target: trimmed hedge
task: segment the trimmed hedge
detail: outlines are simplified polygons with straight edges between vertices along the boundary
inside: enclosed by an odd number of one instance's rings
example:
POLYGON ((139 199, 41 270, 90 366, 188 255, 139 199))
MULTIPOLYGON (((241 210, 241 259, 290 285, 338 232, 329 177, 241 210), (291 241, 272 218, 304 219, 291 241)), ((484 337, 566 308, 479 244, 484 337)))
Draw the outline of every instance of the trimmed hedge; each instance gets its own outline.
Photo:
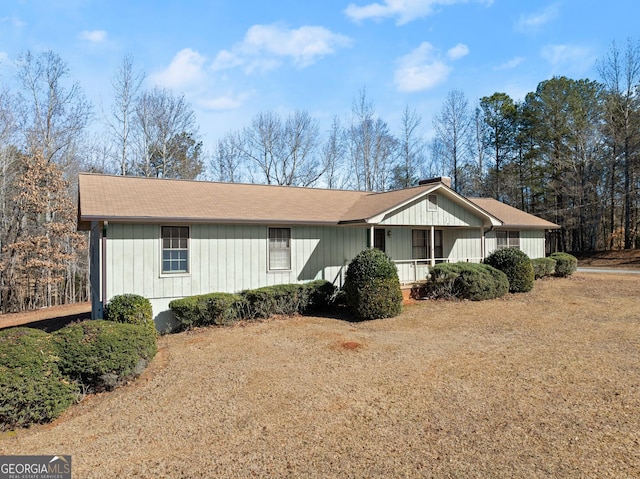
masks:
POLYGON ((59 361, 57 348, 50 335, 40 330, 25 328, 13 328, 0 332, 0 430, 13 429, 17 427, 25 427, 31 424, 48 422, 56 418, 78 398, 79 392, 78 386, 70 381, 62 375, 58 366, 59 361))
POLYGON ((227 324, 236 320, 242 316, 242 298, 240 295, 227 293, 211 293, 209 294, 191 296, 176 300, 171 301, 169 305, 170 309, 174 312, 176 319, 180 325, 180 329, 186 329, 209 325, 218 325, 227 324))
POLYGON ((317 280, 311 282, 299 284, 284 284, 243 291, 239 294, 221 293, 214 293, 203 295, 193 296, 171 301, 170 306, 182 330, 200 326, 213 325, 221 325, 242 319, 264 318, 277 314, 287 315, 300 314, 329 309, 335 293, 335 288, 332 283, 324 280, 317 280))
POLYGON ((534 271, 534 275, 535 279, 539 279, 544 277, 553 275, 555 272, 556 260, 550 257, 543 258, 537 258, 531 260, 534 271))
POLYGON ((534 283, 534 270, 530 258, 523 252, 516 248, 503 248, 495 251, 488 256, 484 262, 489 265, 505 273, 509 281, 509 291, 513 293, 532 291, 534 283))
POLYGON ((555 274, 558 276, 566 277, 572 275, 576 271, 577 267, 577 258, 571 254, 560 252, 556 252, 548 256, 556 261, 555 274))
POLYGON ((151 331, 147 325, 130 324, 101 320, 91 320, 80 323, 72 324, 52 333, 53 339, 58 346, 60 372, 85 386, 90 391, 110 390, 128 379, 139 375, 155 355, 157 351, 155 331, 151 331))
POLYGON ((434 299, 445 298, 443 299, 454 298, 465 299, 476 301, 492 299, 504 296, 509 291, 509 283, 506 274, 486 264, 470 263, 461 263, 446 263, 438 264, 430 268, 430 273, 425 286, 428 296, 434 299))
POLYGON ((402 308, 402 295, 396 266, 390 258, 379 249, 371 248, 362 251, 352 260, 347 269, 344 286, 346 302, 355 317, 363 320, 393 317, 398 315, 402 308))
POLYGON ((146 325, 155 330, 155 325, 153 319, 152 307, 149 300, 141 296, 134 294, 124 294, 115 296, 108 302, 104 309, 104 319, 110 321, 121 323, 138 324, 146 325))

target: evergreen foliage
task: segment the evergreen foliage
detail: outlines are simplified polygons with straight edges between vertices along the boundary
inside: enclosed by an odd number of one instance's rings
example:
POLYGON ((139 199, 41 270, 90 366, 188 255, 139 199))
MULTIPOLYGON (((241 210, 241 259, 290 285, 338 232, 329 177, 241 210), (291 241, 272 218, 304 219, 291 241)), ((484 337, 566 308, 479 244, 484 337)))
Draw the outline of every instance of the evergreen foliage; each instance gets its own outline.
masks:
POLYGON ((555 270, 555 275, 564 277, 572 275, 576 271, 577 267, 577 258, 571 254, 560 252, 556 252, 548 256, 556 261, 555 270))
POLYGON ((155 331, 151 331, 148 325, 120 323, 102 320, 91 320, 80 323, 72 324, 61 329, 52 334, 54 341, 58 344, 59 368, 63 374, 80 383, 89 391, 110 390, 125 381, 140 374, 155 355, 157 351, 155 331))
POLYGON ((372 248, 363 251, 356 256, 349 265, 346 274, 344 288, 347 304, 356 318, 365 320, 392 317, 396 316, 402 311, 402 295, 396 266, 386 254, 378 249, 372 248))
POLYGON ((110 300, 104 309, 104 319, 109 321, 132 324, 145 325, 155 330, 155 325, 153 319, 152 307, 149 300, 141 296, 134 294, 125 294, 115 296, 110 300))
POLYGON ((50 335, 37 329, 21 328, 13 328, 0 331, 0 430, 12 429, 18 427, 25 427, 31 424, 49 422, 57 417, 77 399, 79 392, 77 385, 62 375, 59 366, 58 350, 50 335))
POLYGON ((532 291, 534 283, 534 270, 530 258, 523 252, 516 248, 504 248, 496 250, 485 259, 485 263, 505 273, 509 281, 509 291, 513 293, 532 291))
POLYGON ((468 263, 442 263, 432 267, 425 286, 428 296, 434 299, 448 299, 453 298, 477 301, 492 299, 504 296, 509 290, 508 278, 504 273, 486 264, 468 263))

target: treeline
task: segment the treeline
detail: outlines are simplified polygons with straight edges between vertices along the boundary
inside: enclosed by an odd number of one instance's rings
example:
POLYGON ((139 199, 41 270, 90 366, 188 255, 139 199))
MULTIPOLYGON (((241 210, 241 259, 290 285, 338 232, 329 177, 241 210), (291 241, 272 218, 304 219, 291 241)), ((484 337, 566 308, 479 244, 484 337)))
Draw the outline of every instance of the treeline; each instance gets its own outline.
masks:
POLYGON ((407 106, 394 129, 379 115, 364 89, 357 93, 347 114, 336 115, 325 132, 307 110, 297 110, 286 116, 270 111, 258 112, 244 129, 228 132, 206 151, 201 140, 193 108, 184 96, 156 86, 147 89, 143 72, 137 71, 130 57, 125 57, 113 78, 109 105, 96 107, 87 101, 79 84, 72 80, 67 64, 55 53, 25 54, 18 59, 13 80, 0 89, 0 311, 7 312, 89 299, 87 240, 75 231, 77 171, 147 176, 381 191, 415 185, 420 178, 444 175, 452 177, 453 188, 467 196, 490 196, 563 226, 553 238, 553 250, 574 251, 638 247, 640 158, 640 46, 630 39, 622 48, 615 44, 598 63, 599 80, 556 77, 543 81, 520 102, 501 92, 470 102, 461 91, 451 90, 438 112, 421 112, 434 117, 429 139, 420 112, 407 106))

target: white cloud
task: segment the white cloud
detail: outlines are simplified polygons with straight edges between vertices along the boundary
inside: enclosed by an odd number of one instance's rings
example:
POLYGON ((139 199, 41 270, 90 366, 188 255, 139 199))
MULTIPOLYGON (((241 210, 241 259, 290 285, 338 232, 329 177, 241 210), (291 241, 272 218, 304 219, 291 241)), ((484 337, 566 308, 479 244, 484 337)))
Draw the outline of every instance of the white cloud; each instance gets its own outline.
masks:
POLYGON ((541 52, 542 58, 548 61, 553 68, 555 74, 561 71, 565 74, 570 74, 583 73, 589 70, 596 60, 597 56, 592 51, 585 47, 568 45, 550 45, 543 48, 541 52))
POLYGON ((10 23, 12 27, 20 29, 24 27, 28 24, 26 22, 15 16, 6 16, 4 17, 0 17, 0 23, 10 23))
POLYGON ((94 30, 90 31, 88 30, 84 30, 78 35, 81 40, 85 40, 94 43, 102 43, 106 40, 107 36, 107 32, 103 30, 94 30))
POLYGON ((433 14, 438 6, 445 6, 462 3, 467 3, 471 2, 483 4, 488 6, 492 5, 494 0, 383 0, 383 3, 373 3, 361 6, 352 3, 348 5, 344 12, 347 17, 356 22, 358 22, 369 19, 380 20, 387 18, 396 18, 397 24, 402 25, 410 22, 416 19, 425 17, 433 14))
POLYGON ((150 77, 151 81, 161 86, 171 88, 184 88, 197 85, 204 81, 206 76, 203 67, 206 62, 206 58, 196 51, 189 48, 185 48, 176 54, 167 68, 151 74, 150 77))
POLYGON ((439 58, 439 51, 428 42, 424 42, 419 46, 408 54, 398 59, 398 67, 395 72, 395 82, 398 89, 404 92, 413 92, 425 90, 432 88, 446 81, 453 68, 439 58))
POLYGON ((560 12, 558 4, 551 4, 541 11, 526 15, 521 15, 516 27, 517 30, 525 32, 536 30, 553 21, 558 18, 560 12))
POLYGON ((198 102, 199 106, 206 110, 225 111, 237 109, 239 108, 255 94, 252 92, 248 92, 234 93, 228 93, 228 94, 216 97, 203 99, 198 102))
POLYGON ((526 58, 518 56, 511 59, 502 64, 493 67, 493 70, 496 71, 509 70, 515 68, 522 63, 525 59, 526 58))
POLYGON ((285 60, 291 60, 298 68, 303 68, 314 63, 323 57, 335 53, 338 49, 350 46, 352 40, 343 35, 334 33, 324 27, 314 26, 304 26, 297 29, 291 29, 278 25, 255 25, 249 28, 242 42, 235 45, 229 50, 224 50, 218 53, 213 64, 214 71, 242 66, 248 71, 259 70, 266 71, 277 67, 285 60))
POLYGON ((454 47, 448 50, 447 55, 451 60, 456 60, 465 56, 469 54, 469 49, 466 44, 459 43, 454 47))

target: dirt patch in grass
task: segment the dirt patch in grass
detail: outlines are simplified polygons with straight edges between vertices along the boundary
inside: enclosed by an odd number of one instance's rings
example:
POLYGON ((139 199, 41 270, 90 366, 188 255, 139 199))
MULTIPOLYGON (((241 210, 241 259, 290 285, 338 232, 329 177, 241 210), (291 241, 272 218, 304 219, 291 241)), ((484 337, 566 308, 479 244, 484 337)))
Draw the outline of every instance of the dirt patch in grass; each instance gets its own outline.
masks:
POLYGON ((53 425, 32 428, 0 440, 0 454, 72 454, 74 478, 300 477, 569 478, 640 478, 640 278, 634 275, 576 275, 572 278, 539 280, 532 292, 480 303, 418 302, 396 318, 357 323, 317 317, 296 317, 234 327, 205 329, 160 338, 160 353, 139 381, 108 394, 91 397, 71 409, 53 425), (349 343, 362 345, 350 350, 349 343))

